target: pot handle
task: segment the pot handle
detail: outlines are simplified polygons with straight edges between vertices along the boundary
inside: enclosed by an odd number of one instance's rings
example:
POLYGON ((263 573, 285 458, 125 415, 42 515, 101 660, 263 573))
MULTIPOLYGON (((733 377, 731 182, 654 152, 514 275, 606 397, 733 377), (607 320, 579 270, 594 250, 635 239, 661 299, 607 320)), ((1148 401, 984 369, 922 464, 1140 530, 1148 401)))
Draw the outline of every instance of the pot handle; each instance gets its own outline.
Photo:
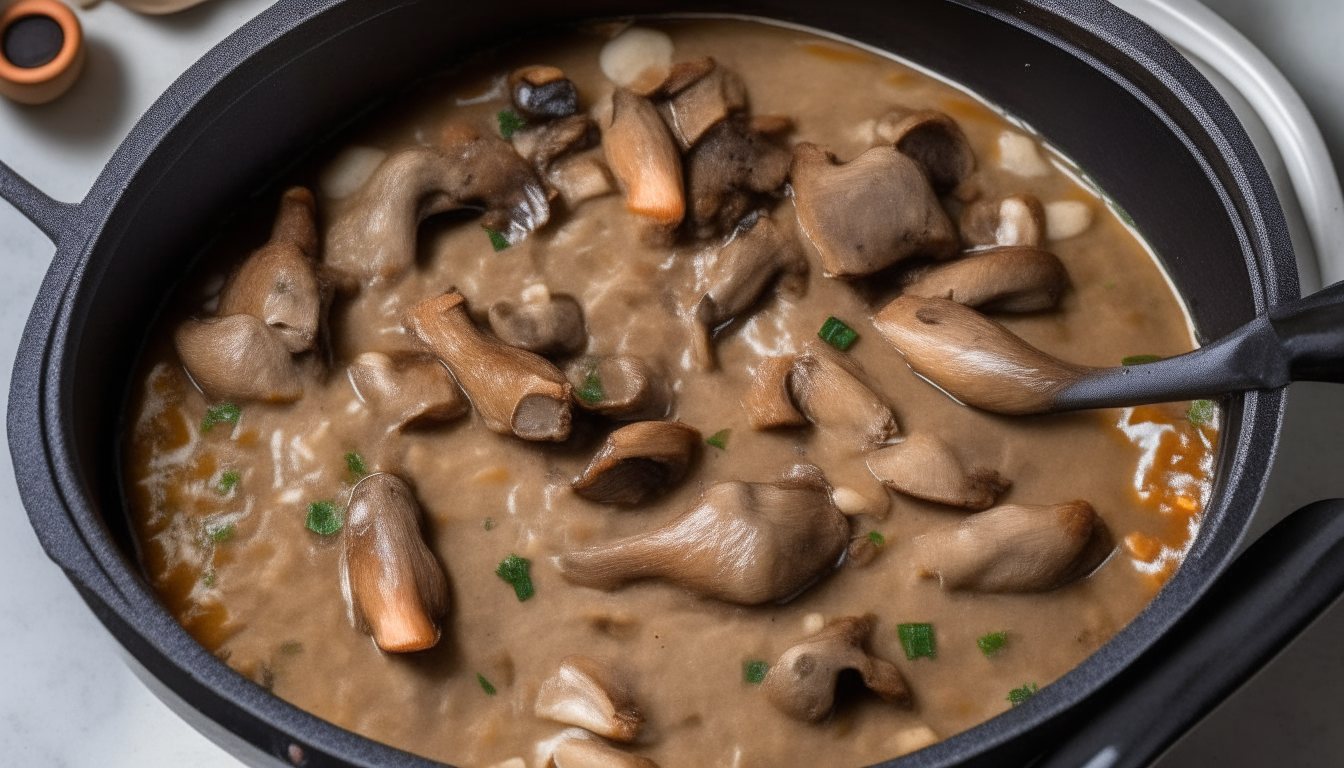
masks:
POLYGON ((1291 514, 1249 547, 1184 617, 1124 675, 1098 692, 1083 724, 1058 747, 1033 764, 1031 768, 1143 768, 1277 654, 1344 591, 1344 498, 1314 503, 1291 514))
POLYGON ((58 243, 77 207, 73 204, 59 202, 42 192, 4 163, 0 161, 0 197, 9 202, 38 227, 54 243, 58 243))

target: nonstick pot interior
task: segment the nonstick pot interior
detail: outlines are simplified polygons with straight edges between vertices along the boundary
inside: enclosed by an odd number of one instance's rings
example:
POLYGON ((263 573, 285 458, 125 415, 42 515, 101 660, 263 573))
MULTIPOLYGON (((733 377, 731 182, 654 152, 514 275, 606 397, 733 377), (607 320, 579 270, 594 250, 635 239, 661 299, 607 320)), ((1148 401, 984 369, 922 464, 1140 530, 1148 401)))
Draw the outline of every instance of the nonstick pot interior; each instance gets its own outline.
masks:
MULTIPOLYGON (((1287 233, 1272 187, 1247 137, 1211 86, 1155 33, 1107 4, 1023 0, 986 5, 948 0, 846 1, 641 2, 485 3, 284 0, 211 52, 172 87, 135 129, 68 224, 21 348, 10 405, 11 442, 25 504, 44 545, 129 653, 185 702, 265 752, 288 761, 290 744, 301 746, 307 765, 414 765, 424 761, 355 736, 293 708, 233 672, 197 645, 159 605, 135 562, 115 460, 133 365, 163 299, 232 211, 260 192, 304 150, 412 80, 480 48, 564 19, 640 13, 730 13, 767 17, 824 29, 905 57, 963 83, 1024 120, 1071 157, 1125 208, 1163 259, 1205 339, 1222 335, 1296 292, 1296 273, 1287 233)), ((910 765, 996 764, 1031 754, 1036 741, 1081 713, 1087 695, 1137 657, 1192 604, 1230 559, 1258 498, 1277 438, 1283 395, 1274 391, 1230 399, 1217 484, 1200 536, 1181 569, 1149 608, 1099 652, 1025 706, 906 759, 910 765)))

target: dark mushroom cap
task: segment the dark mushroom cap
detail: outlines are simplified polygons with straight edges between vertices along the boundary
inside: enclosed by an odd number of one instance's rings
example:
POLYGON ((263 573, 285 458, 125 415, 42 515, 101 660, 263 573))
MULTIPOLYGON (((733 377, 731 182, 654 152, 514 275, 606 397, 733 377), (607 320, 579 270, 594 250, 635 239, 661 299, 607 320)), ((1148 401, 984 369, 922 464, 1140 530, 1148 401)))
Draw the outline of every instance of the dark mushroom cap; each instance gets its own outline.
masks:
POLYGON ((683 478, 700 442, 700 431, 679 422, 659 421, 644 421, 630 424, 612 432, 580 476, 571 484, 576 493, 592 501, 625 504, 637 504, 675 484, 683 478))
POLYGON ((562 70, 551 66, 533 65, 516 70, 510 75, 509 82, 513 105, 520 115, 531 120, 569 117, 578 111, 578 94, 574 83, 566 78, 562 70))
POLYGON ((949 446, 939 438, 927 433, 917 433, 900 442, 869 454, 866 461, 871 473, 890 488, 910 496, 938 503, 975 510, 987 509, 1011 484, 993 470, 980 468, 968 470, 949 446))
POLYGON ((894 144, 899 151, 915 160, 926 172, 935 190, 940 194, 951 191, 975 170, 975 156, 969 142, 955 120, 941 111, 925 110, 908 113, 898 109, 880 119, 876 129, 880 137, 894 144))
POLYGON ((789 173, 791 158, 789 151, 753 128, 751 122, 743 114, 735 113, 716 123, 705 132, 685 158, 690 227, 693 236, 705 238, 731 232, 747 214, 781 194, 789 173))
POLYGON ((561 294, 547 295, 546 300, 529 301, 519 304, 505 301, 497 302, 490 307, 488 315, 491 328, 502 341, 517 348, 543 355, 571 355, 582 351, 588 343, 582 308, 572 296, 561 294))
POLYGON ((1058 258, 1049 252, 1035 248, 1008 246, 980 251, 947 263, 932 267, 918 274, 903 290, 902 295, 946 299, 986 312, 1034 312, 1055 308, 1069 283, 1067 272, 1058 258))
POLYGON ((280 403, 294 402, 302 397, 304 388, 298 367, 281 337, 263 321, 249 314, 239 314, 221 318, 190 319, 182 323, 174 333, 174 345, 183 364, 194 381, 208 397, 219 400, 247 400, 280 403))
POLYGON ((819 633, 789 648, 770 669, 762 683, 762 689, 769 701, 786 715, 805 722, 817 722, 825 718, 833 708, 838 676, 842 671, 851 670, 858 672, 865 686, 885 700, 900 705, 910 705, 910 691, 898 669, 890 662, 868 655, 863 646, 872 629, 875 619, 869 615, 861 617, 840 617, 827 622, 819 633))

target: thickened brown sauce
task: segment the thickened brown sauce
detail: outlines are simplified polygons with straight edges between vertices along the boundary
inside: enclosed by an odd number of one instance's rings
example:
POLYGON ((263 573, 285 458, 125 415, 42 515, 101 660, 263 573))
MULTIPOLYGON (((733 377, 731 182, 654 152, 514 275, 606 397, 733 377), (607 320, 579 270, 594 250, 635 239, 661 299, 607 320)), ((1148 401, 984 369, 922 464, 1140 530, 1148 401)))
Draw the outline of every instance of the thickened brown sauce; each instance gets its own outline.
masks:
MULTIPOLYGON (((156 331, 132 405, 123 469, 144 570, 169 610, 196 639, 230 666, 287 701, 345 728, 409 751, 462 766, 547 766, 549 743, 568 726, 533 714, 539 687, 573 653, 605 660, 624 670, 645 723, 634 744, 619 747, 665 766, 861 766, 913 751, 1008 710, 1010 690, 1054 681, 1097 649, 1140 612, 1179 565, 1194 537, 1211 487, 1218 418, 1189 418, 1187 403, 1014 420, 961 406, 913 374, 869 320, 898 291, 899 270, 849 282, 826 277, 786 195, 771 201, 768 213, 809 260, 805 296, 771 292, 717 336, 718 369, 697 366, 686 319, 721 241, 680 236, 670 245, 648 244, 617 191, 569 209, 556 199, 548 225, 498 253, 477 219, 462 213, 434 217, 420 226, 416 265, 399 280, 367 281, 331 305, 326 373, 304 373, 303 397, 290 404, 237 402, 239 418, 202 429, 209 407, 222 405, 196 389, 173 348, 173 330, 187 317, 213 314, 225 277, 266 240, 279 193, 269 195, 230 229, 190 277, 156 331), (581 356, 636 355, 665 377, 674 393, 669 415, 703 434, 686 477, 664 494, 631 508, 587 501, 569 487, 616 423, 575 410, 573 433, 564 443, 531 442, 489 431, 476 410, 437 426, 398 431, 360 399, 346 372, 358 354, 421 349, 402 323, 413 305, 457 287, 482 329, 486 308, 536 287, 575 297, 583 311, 589 340, 581 356), (1086 499, 1104 522, 1116 549, 1097 571, 1062 588, 1032 593, 949 592, 917 572, 916 539, 979 514, 888 491, 868 472, 860 450, 815 428, 753 430, 740 403, 762 359, 802 349, 831 315, 860 334, 847 353, 894 412, 902 434, 935 434, 972 466, 991 468, 1013 484, 996 503, 1043 505, 1086 499), (867 565, 842 562, 790 601, 745 607, 709 598, 657 579, 605 591, 569 584, 557 570, 555 556, 661 526, 687 509, 715 482, 772 482, 800 462, 818 466, 832 487, 845 489, 851 536, 880 532, 884 542, 867 565), (424 539, 447 576, 451 603, 437 646, 411 655, 383 653, 352 619, 338 569, 343 532, 322 536, 304 525, 310 502, 330 500, 341 515, 357 478, 344 457, 355 451, 370 472, 392 472, 408 482, 424 512, 424 539), (873 615, 867 653, 896 665, 913 695, 905 706, 847 684, 830 714, 814 724, 789 718, 745 677, 744 664, 775 661, 831 618, 873 615), (522 602, 494 570, 511 553, 530 559, 535 595, 522 602), (936 656, 908 659, 897 631, 903 623, 932 624, 936 656), (991 657, 976 642, 997 631, 1007 640, 991 657), (703 441, 727 429, 722 449, 703 441)), ((1066 361, 1107 367, 1132 354, 1178 355, 1193 348, 1182 306, 1142 243, 1103 201, 1053 164, 1031 177, 1004 155, 1003 135, 1030 136, 967 93, 899 62, 807 33, 745 21, 658 23, 674 43, 675 62, 710 55, 744 80, 753 115, 789 115, 795 125, 783 142, 815 141, 846 162, 878 142, 874 123, 895 106, 942 110, 960 123, 978 159, 972 185, 942 199, 955 221, 964 199, 1028 192, 1043 202, 1078 201, 1092 219, 1081 233, 1044 244, 1068 269, 1069 286, 1056 310, 993 317, 1030 343, 1066 361)), ((598 67, 610 28, 508 46, 428 85, 425 92, 369 121, 289 181, 315 190, 320 232, 360 197, 333 198, 321 175, 350 146, 388 152, 434 142, 447 123, 463 121, 497 133, 497 112, 511 108, 501 78, 516 67, 540 63, 558 67, 578 86, 579 108, 604 125, 614 87, 598 67)))

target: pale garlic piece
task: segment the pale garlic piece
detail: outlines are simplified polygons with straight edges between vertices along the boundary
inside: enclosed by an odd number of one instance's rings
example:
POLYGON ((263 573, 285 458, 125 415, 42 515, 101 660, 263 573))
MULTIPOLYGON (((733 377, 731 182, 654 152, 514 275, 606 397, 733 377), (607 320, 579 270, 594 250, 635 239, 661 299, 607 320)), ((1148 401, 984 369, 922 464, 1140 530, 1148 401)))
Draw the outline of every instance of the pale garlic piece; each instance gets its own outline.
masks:
POLYGON ((1091 226, 1093 219, 1092 208, 1082 201, 1054 201, 1045 205, 1047 239, 1054 241, 1067 239, 1080 235, 1091 226))
POLYGON ((1035 140, 1023 134, 1011 131, 1005 131, 998 137, 999 164, 1002 169, 1021 177, 1040 177, 1048 175, 1052 167, 1043 157, 1035 140))
POLYGON ((673 57, 673 42, 665 32, 633 25, 604 45, 599 56, 599 66, 604 75, 617 86, 628 88, 640 94, 652 92, 666 77, 671 69, 673 57))

